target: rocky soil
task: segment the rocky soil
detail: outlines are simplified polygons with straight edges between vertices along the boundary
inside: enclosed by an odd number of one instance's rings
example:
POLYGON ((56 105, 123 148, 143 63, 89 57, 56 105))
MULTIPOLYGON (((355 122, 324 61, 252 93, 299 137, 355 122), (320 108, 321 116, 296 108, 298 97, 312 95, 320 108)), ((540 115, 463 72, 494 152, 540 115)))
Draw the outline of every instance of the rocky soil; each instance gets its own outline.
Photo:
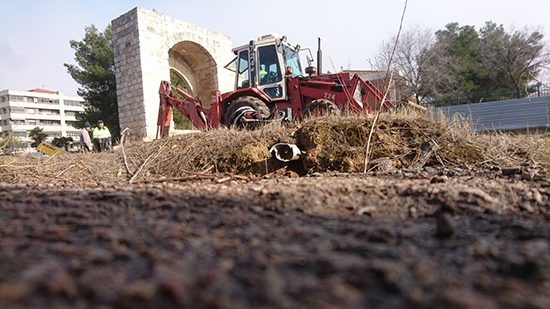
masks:
MULTIPOLYGON (((167 308, 180 306, 234 308, 246 307, 385 308, 414 307, 467 308, 550 308, 550 180, 548 168, 527 164, 509 168, 490 166, 476 170, 468 166, 409 168, 363 174, 335 173, 313 173, 308 177, 244 177, 220 176, 207 179, 188 177, 178 181, 129 184, 101 182, 60 185, 56 177, 50 182, 27 181, 14 171, 15 184, 0 183, 0 307, 9 308, 113 308, 144 307, 167 308)), ((66 177, 61 168, 55 175, 66 177)))

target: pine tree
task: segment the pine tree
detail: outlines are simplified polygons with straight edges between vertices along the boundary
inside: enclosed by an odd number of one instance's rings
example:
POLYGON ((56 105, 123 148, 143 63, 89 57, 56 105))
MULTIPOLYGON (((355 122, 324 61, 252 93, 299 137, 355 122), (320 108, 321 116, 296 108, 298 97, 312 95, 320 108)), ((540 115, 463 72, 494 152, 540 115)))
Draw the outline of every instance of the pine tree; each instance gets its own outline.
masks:
POLYGON ((75 60, 77 65, 64 63, 68 72, 75 81, 81 85, 77 93, 86 100, 84 113, 77 115, 77 124, 82 128, 87 120, 94 125, 100 118, 110 130, 114 140, 120 135, 120 131, 116 90, 114 58, 111 27, 109 25, 102 33, 93 25, 85 28, 85 35, 82 41, 70 40, 70 45, 75 51, 75 60))

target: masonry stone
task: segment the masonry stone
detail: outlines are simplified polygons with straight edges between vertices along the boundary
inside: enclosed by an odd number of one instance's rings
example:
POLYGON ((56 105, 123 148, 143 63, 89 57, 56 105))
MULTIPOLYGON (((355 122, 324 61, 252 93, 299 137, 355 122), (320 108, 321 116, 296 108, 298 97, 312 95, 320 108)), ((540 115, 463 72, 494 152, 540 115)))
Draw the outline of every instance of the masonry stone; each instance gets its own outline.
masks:
POLYGON ((134 136, 148 140, 155 138, 156 134, 159 99, 158 91, 161 80, 170 80, 171 69, 184 79, 193 95, 199 97, 205 106, 209 106, 212 91, 217 90, 225 92, 233 89, 233 75, 223 67, 234 57, 231 52, 232 45, 229 36, 152 11, 137 7, 112 21, 113 41, 120 124, 121 128, 130 128, 134 136))

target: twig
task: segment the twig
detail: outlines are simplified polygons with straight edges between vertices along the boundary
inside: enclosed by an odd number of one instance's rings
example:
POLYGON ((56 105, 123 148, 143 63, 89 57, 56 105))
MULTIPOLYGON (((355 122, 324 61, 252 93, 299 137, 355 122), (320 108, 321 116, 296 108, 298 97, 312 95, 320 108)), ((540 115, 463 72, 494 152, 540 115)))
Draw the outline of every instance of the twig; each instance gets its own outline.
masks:
POLYGON ((121 136, 121 143, 120 143, 122 151, 123 158, 126 170, 129 175, 133 176, 133 173, 130 171, 129 166, 127 161, 127 157, 125 153, 124 143, 125 137, 125 133, 131 129, 128 128, 126 128, 122 131, 121 136))
POLYGON ((218 180, 219 183, 234 179, 237 180, 243 180, 247 181, 250 180, 250 177, 228 174, 222 174, 218 175, 212 174, 195 174, 195 175, 176 177, 156 179, 151 179, 136 181, 133 183, 146 183, 169 182, 183 182, 193 180, 218 180))
POLYGON ((370 148, 372 136, 375 130, 378 119, 386 100, 388 94, 390 89, 391 82, 393 78, 393 70, 391 70, 391 66, 393 59, 397 46, 401 32, 403 24, 404 18, 406 12, 408 0, 405 0, 399 28, 395 41, 394 46, 390 55, 388 62, 388 66, 386 76, 388 76, 388 81, 386 86, 385 93, 383 97, 380 105, 380 109, 378 110, 376 115, 374 119, 370 130, 366 148, 365 150, 364 173, 366 173, 368 168, 369 158, 371 152, 370 148))
POLYGON ((11 161, 6 164, 0 165, 0 168, 4 167, 8 167, 9 166, 15 162, 15 160, 13 160, 11 161))
MULTIPOLYGON (((335 74, 337 75, 338 80, 342 86, 342 90, 343 89, 347 99, 347 102, 350 102, 352 99, 352 97, 347 88, 344 84, 342 74, 341 76, 341 72, 339 72, 335 74)), ((336 72, 337 71, 331 58, 332 57, 329 57, 329 61, 330 61, 334 71, 336 72)), ((346 108, 347 106, 349 104, 346 104, 346 108)))
POLYGON ((60 172, 55 176, 58 177, 59 177, 68 170, 75 166, 75 164, 71 164, 71 165, 60 172))
POLYGON ((374 134, 375 125, 379 117, 380 113, 380 111, 379 110, 375 116, 375 117, 371 126, 367 142, 365 153, 364 168, 363 172, 366 173, 368 168, 370 152, 370 146, 372 138, 373 132, 374 134))
POLYGON ((136 171, 132 177, 130 178, 129 183, 133 183, 134 181, 142 170, 148 163, 150 160, 154 159, 166 148, 166 144, 164 145, 162 145, 156 153, 150 155, 146 158, 142 164, 136 171))

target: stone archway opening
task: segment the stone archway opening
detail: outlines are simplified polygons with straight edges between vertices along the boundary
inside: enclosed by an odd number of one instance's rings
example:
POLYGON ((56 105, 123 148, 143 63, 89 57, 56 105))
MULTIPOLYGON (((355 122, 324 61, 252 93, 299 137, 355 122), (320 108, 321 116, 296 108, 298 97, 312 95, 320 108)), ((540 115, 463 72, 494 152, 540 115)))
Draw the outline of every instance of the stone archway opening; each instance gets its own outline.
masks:
POLYGON ((177 73, 188 87, 188 91, 193 95, 199 97, 205 107, 209 107, 212 91, 218 89, 217 78, 217 71, 216 62, 207 50, 197 43, 189 41, 182 41, 175 44, 168 52, 169 60, 169 64, 171 71, 177 73))
MULTIPOLYGON (((192 95, 194 95, 188 80, 184 77, 182 73, 173 68, 170 68, 170 82, 173 86, 181 89, 192 95)), ((194 129, 189 119, 176 109, 173 109, 173 114, 174 129, 179 130, 187 130, 194 129)), ((179 93, 175 92, 172 94, 177 97, 183 98, 179 93)))

